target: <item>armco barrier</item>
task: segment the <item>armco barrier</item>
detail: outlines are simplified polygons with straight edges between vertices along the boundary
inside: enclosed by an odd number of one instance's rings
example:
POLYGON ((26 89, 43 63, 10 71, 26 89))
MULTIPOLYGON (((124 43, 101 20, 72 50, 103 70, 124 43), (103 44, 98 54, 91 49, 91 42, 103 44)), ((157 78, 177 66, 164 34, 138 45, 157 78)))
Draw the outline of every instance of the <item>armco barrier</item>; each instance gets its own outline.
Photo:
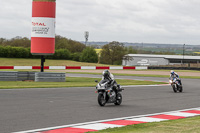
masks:
POLYGON ((17 81, 18 73, 18 72, 11 71, 13 72, 7 71, 0 71, 0 81, 17 81))
POLYGON ((0 81, 25 81, 30 80, 38 82, 63 82, 67 81, 65 80, 66 78, 66 74, 64 73, 58 73, 36 72, 24 72, 8 71, 0 71, 0 81))
POLYGON ((66 80, 66 74, 64 73, 54 73, 40 72, 36 72, 35 75, 35 81, 38 82, 65 82, 66 80))
POLYGON ((20 81, 33 80, 34 82, 35 78, 35 72, 18 72, 17 79, 17 81, 20 81))
MULTIPOLYGON (((107 69, 114 70, 133 70, 138 69, 136 70, 143 69, 148 69, 148 67, 146 66, 44 66, 44 69, 48 69, 52 70, 57 69, 61 70, 70 69, 80 69, 84 70, 88 69, 95 70, 107 69)), ((27 68, 28 70, 35 69, 41 69, 41 67, 39 66, 0 66, 0 69, 13 69, 17 70, 20 69, 18 70, 22 69, 26 70, 27 68)))

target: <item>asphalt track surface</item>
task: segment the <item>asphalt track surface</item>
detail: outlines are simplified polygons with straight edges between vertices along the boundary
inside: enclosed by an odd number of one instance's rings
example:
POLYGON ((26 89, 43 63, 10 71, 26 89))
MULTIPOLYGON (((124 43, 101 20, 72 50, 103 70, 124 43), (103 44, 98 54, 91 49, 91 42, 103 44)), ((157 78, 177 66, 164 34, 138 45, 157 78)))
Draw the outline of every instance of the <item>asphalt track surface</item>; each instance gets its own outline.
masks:
MULTIPOLYGON (((10 89, 0 90, 0 133, 7 133, 37 129, 51 127, 80 123, 115 118, 149 114, 162 112, 179 110, 183 109, 200 107, 200 92, 199 79, 182 79, 183 85, 183 93, 173 93, 171 86, 156 86, 130 87, 126 87, 122 93, 123 99, 122 105, 116 106, 113 104, 108 104, 104 107, 100 107, 97 102, 97 95, 95 92, 95 87, 64 88, 54 88, 14 89, 10 89)), ((168 82, 168 78, 156 78, 142 77, 120 76, 115 76, 115 78, 134 79, 164 81, 168 82)), ((79 74, 68 74, 68 76, 98 77, 102 77, 98 75, 79 74)))

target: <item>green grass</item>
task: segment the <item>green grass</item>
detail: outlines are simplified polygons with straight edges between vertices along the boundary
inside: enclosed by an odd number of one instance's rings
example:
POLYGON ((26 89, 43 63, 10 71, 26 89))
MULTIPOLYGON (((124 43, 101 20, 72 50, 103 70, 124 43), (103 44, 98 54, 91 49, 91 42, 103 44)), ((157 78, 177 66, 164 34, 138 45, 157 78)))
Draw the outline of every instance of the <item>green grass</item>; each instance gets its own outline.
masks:
POLYGON ((183 119, 173 120, 159 122, 145 123, 133 125, 131 125, 119 128, 107 129, 96 132, 88 132, 91 133, 200 133, 200 116, 196 117, 187 118, 183 119))
MULTIPOLYGON (((148 74, 150 75, 140 74, 120 74, 116 73, 113 75, 127 76, 133 76, 146 77, 158 77, 165 78, 169 78, 169 76, 167 75, 152 75, 148 74)), ((182 76, 179 78, 183 78, 196 79, 200 79, 200 76, 182 76)))
MULTIPOLYGON (((158 69, 148 69, 146 70, 135 70, 138 71, 165 71, 170 73, 170 70, 158 69)), ((177 72, 196 72, 200 73, 200 71, 198 70, 174 70, 177 72)))
MULTIPOLYGON (((95 87, 96 85, 95 80, 102 80, 99 78, 92 78, 74 77, 66 77, 66 82, 42 82, 24 81, 0 81, 0 89, 5 89, 22 88, 50 88, 67 87, 95 87)), ((161 84, 165 84, 167 83, 161 82, 143 81, 128 80, 118 79, 117 78, 117 83, 123 85, 144 85, 161 84)))
MULTIPOLYGON (((142 74, 129 74, 117 73, 113 73, 114 75, 123 76, 131 76, 146 77, 158 77, 165 78, 169 78, 169 76, 167 75, 154 75, 146 74, 148 75, 142 74)), ((180 78, 195 79, 200 79, 200 76, 181 76, 180 78)), ((73 73, 86 74, 90 74, 99 75, 102 73, 96 73, 82 72, 66 72, 69 73, 73 73)))

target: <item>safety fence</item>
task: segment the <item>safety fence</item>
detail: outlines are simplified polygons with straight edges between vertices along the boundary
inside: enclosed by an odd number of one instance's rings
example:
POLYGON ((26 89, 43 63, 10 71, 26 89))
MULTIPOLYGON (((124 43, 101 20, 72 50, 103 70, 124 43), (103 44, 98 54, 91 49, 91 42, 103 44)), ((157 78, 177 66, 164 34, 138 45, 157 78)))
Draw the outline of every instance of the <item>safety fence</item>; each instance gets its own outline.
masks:
POLYGON ((25 72, 9 71, 0 71, 0 81, 25 81, 29 80, 27 81, 43 82, 65 82, 66 78, 66 73, 61 73, 45 72, 25 72))

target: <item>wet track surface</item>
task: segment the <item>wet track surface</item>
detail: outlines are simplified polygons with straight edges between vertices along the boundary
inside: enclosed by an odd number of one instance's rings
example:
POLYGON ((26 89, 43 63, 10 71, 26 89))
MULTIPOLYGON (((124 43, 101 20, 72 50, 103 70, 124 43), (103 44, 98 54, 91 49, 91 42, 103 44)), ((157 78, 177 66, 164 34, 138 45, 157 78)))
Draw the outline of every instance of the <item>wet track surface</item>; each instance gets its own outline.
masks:
MULTIPOLYGON (((173 93, 171 86, 141 87, 126 87, 122 93, 123 99, 122 105, 116 106, 113 104, 108 104, 104 107, 100 107, 97 102, 97 94, 93 92, 95 92, 95 87, 69 88, 49 88, 27 89, 12 89, 0 90, 0 113, 1 111, 0 120, 0 133, 7 133, 28 130, 42 128, 65 125, 100 120, 131 116, 140 115, 170 111, 191 108, 200 107, 200 92, 199 79, 182 79, 183 87, 183 93, 173 93)), ((115 76, 115 78, 134 79, 164 81, 168 82, 167 78, 134 77, 128 76, 115 76)), ((68 74, 68 76, 98 77, 100 78, 102 77, 98 75, 78 74, 68 74)))

